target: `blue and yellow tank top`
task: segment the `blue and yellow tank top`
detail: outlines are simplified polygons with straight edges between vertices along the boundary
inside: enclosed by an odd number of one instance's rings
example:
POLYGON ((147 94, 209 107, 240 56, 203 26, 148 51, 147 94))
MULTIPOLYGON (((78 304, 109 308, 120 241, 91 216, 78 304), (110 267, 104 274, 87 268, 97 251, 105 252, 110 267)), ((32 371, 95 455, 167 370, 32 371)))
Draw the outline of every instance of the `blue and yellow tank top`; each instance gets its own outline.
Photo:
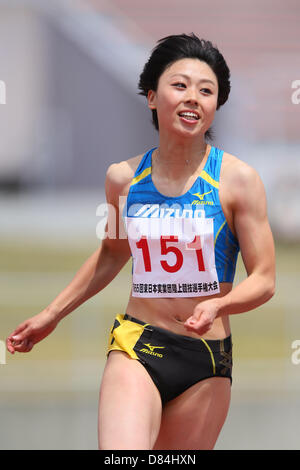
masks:
POLYGON ((132 295, 142 297, 187 297, 217 294, 220 290, 218 285, 223 282, 233 283, 239 247, 238 241, 229 228, 222 209, 219 197, 219 187, 220 171, 224 151, 209 145, 209 154, 204 167, 190 189, 183 195, 172 197, 161 194, 153 183, 151 173, 153 148, 144 154, 132 180, 123 214, 132 256, 132 272, 133 278, 132 295))

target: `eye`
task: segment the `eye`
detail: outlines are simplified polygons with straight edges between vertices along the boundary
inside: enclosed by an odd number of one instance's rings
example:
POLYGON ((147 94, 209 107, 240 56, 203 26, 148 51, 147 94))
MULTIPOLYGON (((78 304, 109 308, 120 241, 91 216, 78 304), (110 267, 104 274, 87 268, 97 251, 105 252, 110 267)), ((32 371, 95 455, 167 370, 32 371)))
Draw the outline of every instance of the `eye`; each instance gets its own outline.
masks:
POLYGON ((205 93, 206 94, 212 94, 211 90, 206 88, 201 89, 200 91, 205 93))
POLYGON ((184 83, 180 82, 176 83, 172 84, 174 85, 171 85, 177 88, 186 88, 186 85, 184 83))

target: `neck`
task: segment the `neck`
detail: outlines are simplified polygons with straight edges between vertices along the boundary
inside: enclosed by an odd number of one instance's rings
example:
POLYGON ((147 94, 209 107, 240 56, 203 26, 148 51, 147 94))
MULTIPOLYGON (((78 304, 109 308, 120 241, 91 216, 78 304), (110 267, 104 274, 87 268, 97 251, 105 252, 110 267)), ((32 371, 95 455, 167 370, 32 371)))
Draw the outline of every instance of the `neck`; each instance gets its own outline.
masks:
POLYGON ((172 178, 177 178, 184 175, 193 173, 200 165, 205 157, 207 149, 208 148, 204 138, 196 140, 191 139, 190 141, 176 142, 169 139, 165 139, 160 136, 159 147, 155 156, 155 161, 157 168, 163 167, 165 174, 172 178))

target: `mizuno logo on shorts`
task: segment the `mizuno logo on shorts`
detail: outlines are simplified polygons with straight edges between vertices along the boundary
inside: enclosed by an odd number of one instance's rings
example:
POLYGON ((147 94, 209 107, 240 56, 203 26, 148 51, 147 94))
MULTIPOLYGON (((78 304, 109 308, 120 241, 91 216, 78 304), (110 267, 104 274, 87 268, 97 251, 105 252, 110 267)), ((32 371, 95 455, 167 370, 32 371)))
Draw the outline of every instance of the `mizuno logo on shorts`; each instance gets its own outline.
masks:
POLYGON ((144 353, 152 355, 158 357, 163 357, 163 354, 158 353, 153 350, 156 349, 164 349, 165 347, 158 346, 154 346, 149 343, 147 344, 144 343, 145 347, 146 345, 148 349, 144 348, 140 349, 140 352, 144 352, 144 353))

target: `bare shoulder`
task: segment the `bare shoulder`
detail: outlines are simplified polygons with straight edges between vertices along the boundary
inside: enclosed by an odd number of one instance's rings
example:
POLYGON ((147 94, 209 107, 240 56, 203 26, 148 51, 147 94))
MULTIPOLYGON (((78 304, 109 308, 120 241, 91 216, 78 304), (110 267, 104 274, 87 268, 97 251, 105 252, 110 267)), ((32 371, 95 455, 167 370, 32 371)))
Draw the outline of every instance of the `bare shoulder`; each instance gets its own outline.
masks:
POLYGON ((234 155, 224 152, 222 165, 220 178, 222 183, 233 192, 238 192, 239 196, 246 192, 250 189, 255 190, 263 191, 264 187, 261 179, 259 174, 256 169, 251 166, 234 155))
POLYGON ((116 163, 112 163, 107 169, 105 185, 107 196, 110 200, 114 196, 123 195, 127 195, 128 191, 131 181, 140 162, 143 155, 141 154, 126 160, 116 163))
POLYGON ((257 176, 259 176, 257 171, 252 167, 248 164, 234 155, 224 152, 222 166, 222 176, 225 176, 227 178, 234 178, 237 183, 237 180, 241 180, 241 182, 246 182, 246 180, 254 178, 257 176))
POLYGON ((221 171, 220 180, 222 191, 226 196, 230 198, 232 205, 249 203, 253 200, 257 201, 257 198, 265 198, 265 190, 264 185, 257 170, 245 162, 234 155, 224 152, 221 171))

